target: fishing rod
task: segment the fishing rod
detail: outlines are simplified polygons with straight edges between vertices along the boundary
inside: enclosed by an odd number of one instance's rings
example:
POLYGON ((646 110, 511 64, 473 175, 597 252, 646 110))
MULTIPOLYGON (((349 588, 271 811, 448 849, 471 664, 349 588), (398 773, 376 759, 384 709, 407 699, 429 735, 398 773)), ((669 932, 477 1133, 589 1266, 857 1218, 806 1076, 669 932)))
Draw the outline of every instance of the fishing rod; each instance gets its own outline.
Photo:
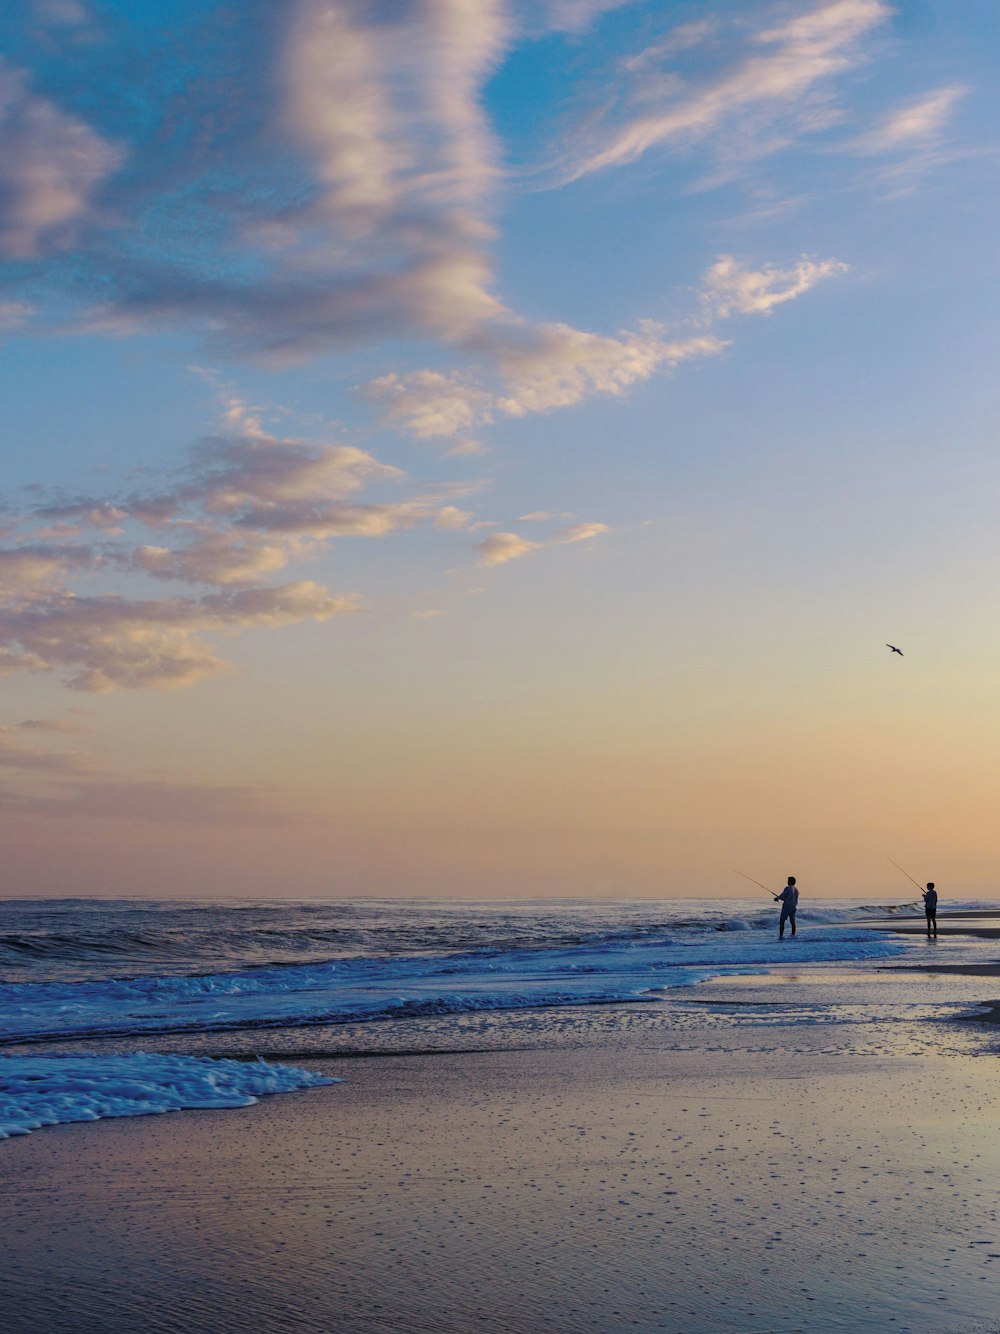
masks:
POLYGON ((743 877, 744 878, 749 880, 774 898, 776 897, 773 892, 765 885, 746 874, 738 870, 734 870, 734 873, 743 877))
POLYGON ((916 886, 922 894, 924 891, 924 887, 905 871, 899 864, 894 862, 891 858, 887 858, 894 867, 898 870, 909 880, 916 886))

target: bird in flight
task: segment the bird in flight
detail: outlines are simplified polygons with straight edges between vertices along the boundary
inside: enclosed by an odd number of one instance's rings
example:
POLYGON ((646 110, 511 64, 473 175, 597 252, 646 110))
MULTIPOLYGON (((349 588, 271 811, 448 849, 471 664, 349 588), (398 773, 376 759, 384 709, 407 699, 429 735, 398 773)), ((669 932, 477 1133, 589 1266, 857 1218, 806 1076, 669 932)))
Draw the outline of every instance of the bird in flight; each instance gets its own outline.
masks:
POLYGON ((890 648, 892 652, 904 656, 901 650, 895 646, 887 643, 886 646, 890 648))

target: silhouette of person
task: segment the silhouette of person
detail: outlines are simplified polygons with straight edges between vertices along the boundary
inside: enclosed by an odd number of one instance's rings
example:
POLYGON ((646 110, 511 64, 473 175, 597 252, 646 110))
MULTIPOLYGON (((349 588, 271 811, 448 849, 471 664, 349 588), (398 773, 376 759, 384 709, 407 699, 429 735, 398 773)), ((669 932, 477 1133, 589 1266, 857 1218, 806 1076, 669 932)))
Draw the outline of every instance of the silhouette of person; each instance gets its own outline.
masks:
POLYGON ((785 887, 780 894, 774 896, 774 902, 782 902, 782 906, 779 921, 779 939, 783 939, 787 920, 790 924, 792 938, 796 933, 796 910, 799 894, 794 876, 789 876, 785 887))
POLYGON ((925 891, 922 891, 927 925, 927 937, 937 936, 937 927, 936 916, 938 896, 933 882, 929 882, 925 891))

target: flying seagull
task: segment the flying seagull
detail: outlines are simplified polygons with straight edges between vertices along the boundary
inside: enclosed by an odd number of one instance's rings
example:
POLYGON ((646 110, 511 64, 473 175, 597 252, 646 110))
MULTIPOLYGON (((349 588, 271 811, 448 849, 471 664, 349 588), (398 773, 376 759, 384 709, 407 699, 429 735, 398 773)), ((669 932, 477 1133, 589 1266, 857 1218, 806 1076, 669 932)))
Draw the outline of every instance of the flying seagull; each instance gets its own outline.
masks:
POLYGON ((887 643, 886 646, 890 648, 892 652, 904 656, 901 650, 895 646, 887 643))

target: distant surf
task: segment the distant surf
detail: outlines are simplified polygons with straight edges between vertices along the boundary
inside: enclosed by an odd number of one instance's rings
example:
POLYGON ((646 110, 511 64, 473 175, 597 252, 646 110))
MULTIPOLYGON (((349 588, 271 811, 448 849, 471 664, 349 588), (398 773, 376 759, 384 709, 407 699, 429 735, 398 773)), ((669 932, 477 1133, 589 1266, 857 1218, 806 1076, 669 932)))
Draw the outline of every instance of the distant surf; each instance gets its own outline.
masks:
POLYGON ((904 943, 860 925, 866 907, 820 904, 803 913, 795 946, 775 939, 773 910, 741 902, 460 904, 373 903, 167 904, 68 901, 50 904, 8 902, 3 908, 7 929, 0 937, 0 1043, 371 1021, 405 1016, 635 1001, 732 971, 760 971, 787 961, 791 947, 800 963, 831 963, 890 957, 907 949, 904 943))

